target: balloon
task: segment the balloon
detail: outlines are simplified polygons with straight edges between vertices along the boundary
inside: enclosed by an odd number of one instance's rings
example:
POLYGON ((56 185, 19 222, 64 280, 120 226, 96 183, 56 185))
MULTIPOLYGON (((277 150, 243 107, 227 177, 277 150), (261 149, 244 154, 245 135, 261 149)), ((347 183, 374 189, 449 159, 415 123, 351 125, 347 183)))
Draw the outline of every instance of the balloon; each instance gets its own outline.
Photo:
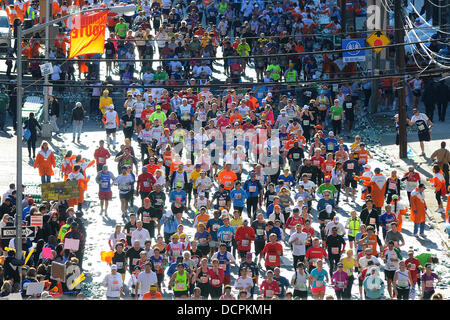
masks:
POLYGON ((109 264, 111 263, 112 259, 112 258, 114 255, 114 251, 101 251, 101 261, 106 262, 109 264))

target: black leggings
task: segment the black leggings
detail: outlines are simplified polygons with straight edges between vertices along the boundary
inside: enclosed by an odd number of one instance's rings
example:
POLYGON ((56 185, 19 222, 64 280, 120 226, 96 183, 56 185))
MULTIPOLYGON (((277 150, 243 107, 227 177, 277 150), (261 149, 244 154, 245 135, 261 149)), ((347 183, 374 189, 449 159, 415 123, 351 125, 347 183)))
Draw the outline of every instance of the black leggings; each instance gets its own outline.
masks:
POLYGON ((33 159, 35 156, 36 143, 37 137, 32 135, 31 135, 27 142, 28 151, 30 158, 31 156, 31 149, 33 152, 33 159))
POLYGON ((439 192, 435 192, 435 197, 439 206, 440 205, 442 204, 442 195, 441 191, 437 191, 439 192))
POLYGON ((253 211, 253 220, 256 220, 256 216, 258 201, 258 197, 251 197, 247 199, 247 213, 250 219, 252 218, 252 214, 251 214, 253 211))
POLYGON ((332 120, 332 124, 333 130, 335 135, 339 135, 341 133, 341 129, 342 125, 341 126, 342 120, 332 120))
POLYGON ((397 299, 400 300, 409 300, 409 289, 407 288, 398 288, 397 286, 397 293, 398 291, 397 299))

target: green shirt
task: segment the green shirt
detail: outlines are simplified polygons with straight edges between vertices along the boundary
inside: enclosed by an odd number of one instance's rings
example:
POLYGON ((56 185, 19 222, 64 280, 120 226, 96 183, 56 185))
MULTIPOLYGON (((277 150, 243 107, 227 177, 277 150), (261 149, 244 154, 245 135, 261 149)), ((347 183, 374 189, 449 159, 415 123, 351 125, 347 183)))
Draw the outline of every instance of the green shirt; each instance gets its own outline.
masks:
POLYGON ((250 47, 248 43, 242 44, 244 43, 238 44, 237 51, 240 56, 248 56, 250 51, 250 47))
POLYGON ((272 64, 268 66, 267 71, 271 72, 270 73, 270 75, 273 79, 274 80, 279 80, 281 71, 281 67, 278 65, 274 65, 272 64))
POLYGON ((341 106, 336 107, 336 106, 333 105, 330 109, 332 116, 332 120, 341 120, 341 115, 343 111, 343 107, 341 106), (335 119, 335 117, 339 117, 339 119, 335 119))
POLYGON ((154 76, 154 81, 161 80, 159 81, 163 81, 167 80, 168 76, 166 72, 162 72, 158 73, 155 73, 154 76))
POLYGON ((154 112, 149 116, 149 120, 153 122, 156 119, 160 120, 161 124, 162 123, 167 119, 167 117, 165 113, 161 111, 162 112, 154 112))
POLYGON ((320 185, 317 191, 318 194, 324 194, 322 193, 326 190, 328 190, 333 194, 331 195, 336 194, 339 192, 333 184, 331 184, 328 186, 324 183, 320 185))
POLYGON ((10 101, 9 96, 5 93, 0 93, 0 112, 6 112, 7 106, 8 105, 10 101))
POLYGON ((120 23, 116 24, 115 29, 116 32, 119 37, 125 37, 127 32, 129 28, 127 23, 123 22, 124 23, 118 22, 120 23))
POLYGON ((420 262, 421 266, 425 267, 426 263, 429 263, 430 261, 430 257, 434 257, 435 255, 436 254, 428 253, 422 253, 414 257, 420 262))

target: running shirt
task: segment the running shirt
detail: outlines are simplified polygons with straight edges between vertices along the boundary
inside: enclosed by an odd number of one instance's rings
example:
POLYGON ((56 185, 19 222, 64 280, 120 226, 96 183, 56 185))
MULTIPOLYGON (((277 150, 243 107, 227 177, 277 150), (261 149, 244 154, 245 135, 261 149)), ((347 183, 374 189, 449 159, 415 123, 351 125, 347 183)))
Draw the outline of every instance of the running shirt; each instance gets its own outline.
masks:
POLYGON ((419 131, 419 132, 423 132, 427 130, 428 130, 428 123, 429 119, 426 114, 421 113, 420 112, 418 116, 414 115, 412 116, 411 121, 411 122, 415 123, 419 131))
POLYGON ((320 288, 325 286, 326 285, 325 281, 325 277, 328 276, 328 272, 324 269, 320 270, 322 271, 320 273, 317 268, 316 268, 311 271, 311 275, 315 278, 312 283, 312 287, 316 288, 320 288))

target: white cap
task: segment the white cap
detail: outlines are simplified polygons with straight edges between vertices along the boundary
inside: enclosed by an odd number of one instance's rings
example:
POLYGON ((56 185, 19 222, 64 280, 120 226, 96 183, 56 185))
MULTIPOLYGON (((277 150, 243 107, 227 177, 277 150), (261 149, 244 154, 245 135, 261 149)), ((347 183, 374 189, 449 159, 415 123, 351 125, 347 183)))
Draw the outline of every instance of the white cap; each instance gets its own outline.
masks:
POLYGON ((270 92, 266 95, 272 97, 272 93, 270 92))
POLYGON ((364 168, 370 169, 372 167, 368 164, 364 165, 364 168))
POLYGON ((113 108, 114 110, 114 104, 113 106, 112 104, 107 107, 112 110, 113 108))
POLYGON ((329 136, 334 136, 334 132, 333 131, 329 131, 329 135, 328 133, 329 136))
POLYGON ((111 270, 117 270, 118 268, 116 264, 112 264, 114 265, 111 265, 111 270))

